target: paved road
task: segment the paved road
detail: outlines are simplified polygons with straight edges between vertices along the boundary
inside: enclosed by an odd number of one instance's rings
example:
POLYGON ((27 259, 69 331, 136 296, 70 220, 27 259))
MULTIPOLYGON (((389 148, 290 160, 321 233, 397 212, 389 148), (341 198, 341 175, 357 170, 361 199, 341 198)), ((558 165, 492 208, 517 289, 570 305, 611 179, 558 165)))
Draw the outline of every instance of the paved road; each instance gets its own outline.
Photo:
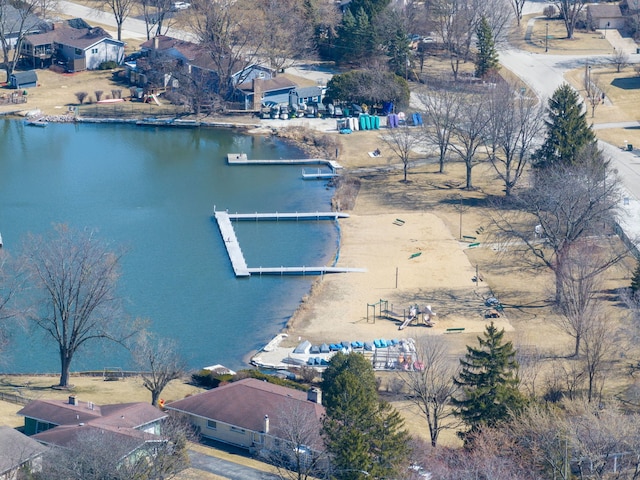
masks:
MULTIPOLYGON (((105 12, 65 0, 59 0, 55 5, 56 11, 75 17, 84 19, 90 23, 98 23, 107 26, 111 34, 116 37, 117 28, 115 19, 113 14, 105 12)), ((122 35, 123 39, 136 39, 147 40, 145 21, 136 18, 128 18, 124 21, 122 35)), ((181 39, 195 41, 196 37, 188 32, 170 28, 166 34, 170 36, 181 39)))
MULTIPOLYGON (((533 53, 511 48, 507 48, 500 51, 500 60, 503 65, 521 78, 540 98, 545 99, 550 97, 558 86, 565 82, 564 75, 567 71, 585 66, 587 61, 592 65, 609 63, 611 57, 607 55, 551 55, 544 53, 533 53)), ((618 146, 609 145, 604 142, 599 142, 600 147, 611 160, 613 168, 617 169, 623 185, 621 204, 622 216, 620 224, 628 237, 635 240, 637 246, 640 239, 640 158, 638 154, 640 150, 629 152, 618 146)), ((640 128, 639 122, 622 122, 610 124, 601 124, 595 129, 614 128, 640 128)), ((630 60, 634 63, 640 63, 640 55, 632 54, 630 60)), ((607 38, 617 42, 620 37, 610 33, 607 38)))

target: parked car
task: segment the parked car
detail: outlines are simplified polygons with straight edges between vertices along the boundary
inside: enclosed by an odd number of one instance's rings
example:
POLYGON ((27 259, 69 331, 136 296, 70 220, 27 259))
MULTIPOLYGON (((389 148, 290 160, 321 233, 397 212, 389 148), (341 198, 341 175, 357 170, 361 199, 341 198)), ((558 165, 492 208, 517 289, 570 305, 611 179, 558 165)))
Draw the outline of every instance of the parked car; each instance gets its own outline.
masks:
POLYGON ((191 4, 183 1, 177 1, 179 2, 174 2, 172 5, 172 10, 175 11, 184 10, 189 8, 191 4))

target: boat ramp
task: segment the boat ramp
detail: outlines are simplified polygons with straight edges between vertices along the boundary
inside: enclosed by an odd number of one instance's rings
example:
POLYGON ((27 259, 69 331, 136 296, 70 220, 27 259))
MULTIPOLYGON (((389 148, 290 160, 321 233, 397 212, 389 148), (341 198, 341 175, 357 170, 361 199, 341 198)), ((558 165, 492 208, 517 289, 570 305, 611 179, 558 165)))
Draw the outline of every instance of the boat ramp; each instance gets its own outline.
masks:
POLYGON ((246 263, 232 224, 232 220, 253 220, 257 221, 262 220, 278 221, 283 220, 291 221, 310 220, 336 220, 340 218, 348 218, 348 214, 338 212, 284 213, 280 212, 270 213, 242 213, 230 214, 226 211, 217 211, 214 205, 214 215, 235 273, 236 277, 246 277, 252 275, 319 275, 331 273, 364 272, 366 269, 358 268, 319 266, 318 267, 308 266, 287 267, 283 266, 275 267, 261 267, 249 268, 246 263))

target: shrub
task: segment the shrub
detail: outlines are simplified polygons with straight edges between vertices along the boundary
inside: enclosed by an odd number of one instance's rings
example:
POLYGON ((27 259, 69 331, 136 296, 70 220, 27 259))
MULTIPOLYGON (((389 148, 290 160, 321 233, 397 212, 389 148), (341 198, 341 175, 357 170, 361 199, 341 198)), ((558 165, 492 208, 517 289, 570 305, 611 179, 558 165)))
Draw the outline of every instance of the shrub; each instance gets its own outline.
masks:
POLYGON ((109 70, 117 68, 118 64, 114 61, 106 61, 101 63, 98 67, 99 70, 109 70))
POLYGON ((543 13, 548 19, 554 18, 555 17, 557 13, 556 8, 554 5, 549 5, 544 8, 543 13))
POLYGON ((84 100, 87 98, 88 94, 87 92, 76 92, 75 95, 77 99, 80 104, 83 104, 84 100))

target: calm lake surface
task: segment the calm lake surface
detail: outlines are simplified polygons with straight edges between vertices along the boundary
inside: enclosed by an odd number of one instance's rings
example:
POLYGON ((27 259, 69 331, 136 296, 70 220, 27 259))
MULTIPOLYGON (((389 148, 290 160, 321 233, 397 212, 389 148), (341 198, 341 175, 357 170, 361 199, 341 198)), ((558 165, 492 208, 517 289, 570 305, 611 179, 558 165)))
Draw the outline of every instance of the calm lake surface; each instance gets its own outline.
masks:
MULTIPOLYGON (((323 182, 301 180, 301 167, 280 166, 226 166, 227 152, 246 152, 250 158, 301 158, 302 152, 273 138, 246 136, 230 130, 164 128, 94 124, 51 124, 46 128, 29 127, 18 121, 0 120, 0 229, 6 250, 17 256, 25 234, 49 232, 55 223, 65 223, 75 228, 97 228, 100 238, 126 248, 119 285, 129 316, 151 320, 151 329, 159 335, 176 339, 191 369, 219 363, 235 369, 243 367, 248 353, 265 345, 284 325, 310 287, 314 277, 256 277, 236 279, 212 213, 214 207, 235 212, 329 211, 332 192, 323 182)), ((334 222, 251 222, 234 224, 248 266, 325 265, 336 253, 338 237, 334 222)), ((54 342, 47 342, 39 331, 15 328, 11 345, 0 366, 0 371, 23 372, 55 372, 60 367, 54 342)), ((129 355, 118 346, 91 344, 74 358, 72 370, 130 367, 129 355)))

